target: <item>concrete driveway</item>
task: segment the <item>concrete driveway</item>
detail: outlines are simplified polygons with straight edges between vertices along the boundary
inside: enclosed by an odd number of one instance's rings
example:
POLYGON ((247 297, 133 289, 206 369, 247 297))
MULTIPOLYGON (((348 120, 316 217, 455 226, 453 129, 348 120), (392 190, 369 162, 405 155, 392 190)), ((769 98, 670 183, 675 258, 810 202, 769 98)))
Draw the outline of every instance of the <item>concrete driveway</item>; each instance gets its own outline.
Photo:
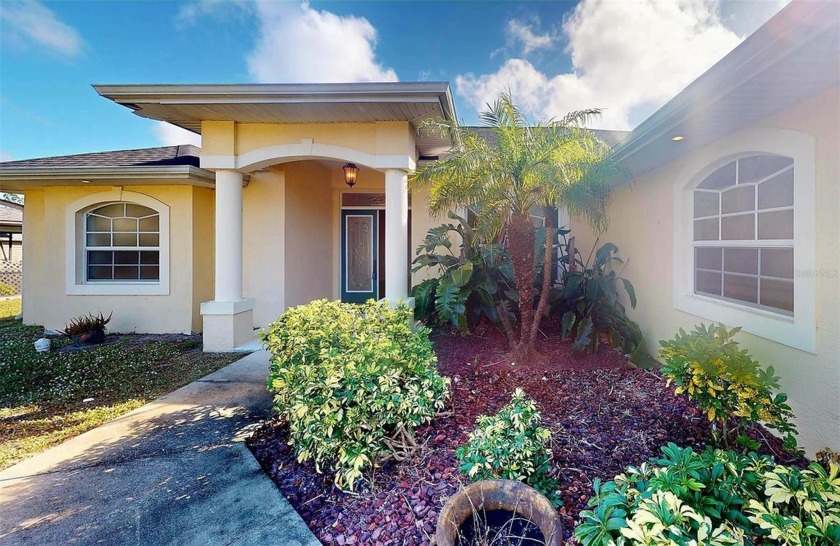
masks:
POLYGON ((253 428, 270 413, 271 397, 265 387, 268 370, 268 354, 261 350, 126 415, 68 441, 0 473, 0 544, 132 544, 223 545, 280 544, 291 546, 312 546, 320 544, 259 466, 243 442, 253 428))

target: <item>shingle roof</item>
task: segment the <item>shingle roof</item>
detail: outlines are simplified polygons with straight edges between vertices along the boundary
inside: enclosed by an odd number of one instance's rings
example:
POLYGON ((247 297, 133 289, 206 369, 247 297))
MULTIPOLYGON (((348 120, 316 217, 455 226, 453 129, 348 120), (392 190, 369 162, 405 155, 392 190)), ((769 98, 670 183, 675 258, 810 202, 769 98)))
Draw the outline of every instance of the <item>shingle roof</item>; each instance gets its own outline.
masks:
POLYGON ((40 158, 4 162, 0 163, 0 169, 13 168, 55 168, 114 167, 166 165, 188 165, 198 167, 200 149, 192 145, 179 145, 173 146, 102 152, 40 158))
MULTIPOLYGON (((602 140, 611 147, 614 147, 623 141, 630 133, 629 131, 602 130, 596 129, 589 129, 594 135, 602 140)), ((491 128, 485 127, 467 127, 467 129, 475 131, 492 146, 496 146, 496 138, 491 128)))
POLYGON ((23 214, 23 207, 20 205, 0 198, 0 224, 9 225, 17 225, 22 224, 23 214))

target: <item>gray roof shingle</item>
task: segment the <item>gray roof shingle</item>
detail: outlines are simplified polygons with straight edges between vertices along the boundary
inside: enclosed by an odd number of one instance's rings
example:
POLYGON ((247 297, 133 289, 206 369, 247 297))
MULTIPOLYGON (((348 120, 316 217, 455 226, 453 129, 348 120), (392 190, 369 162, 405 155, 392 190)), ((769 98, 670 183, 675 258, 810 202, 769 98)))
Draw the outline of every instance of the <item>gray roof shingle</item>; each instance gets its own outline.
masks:
POLYGON ((0 169, 76 168, 93 167, 109 167, 187 165, 199 167, 199 160, 200 148, 192 145, 178 145, 172 146, 91 153, 28 159, 4 162, 0 163, 0 169))

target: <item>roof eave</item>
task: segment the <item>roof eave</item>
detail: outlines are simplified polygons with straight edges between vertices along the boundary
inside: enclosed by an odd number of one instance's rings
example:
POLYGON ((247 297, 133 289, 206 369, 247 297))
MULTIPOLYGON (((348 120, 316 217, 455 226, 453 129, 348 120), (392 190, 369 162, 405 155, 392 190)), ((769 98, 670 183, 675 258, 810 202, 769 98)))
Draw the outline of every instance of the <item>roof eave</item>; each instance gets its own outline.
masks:
POLYGON ((0 179, 3 183, 4 190, 13 191, 22 191, 40 186, 59 185, 76 186, 105 185, 127 185, 158 184, 188 185, 212 188, 215 186, 215 174, 211 171, 192 166, 173 166, 74 167, 10 168, 0 168, 0 179))

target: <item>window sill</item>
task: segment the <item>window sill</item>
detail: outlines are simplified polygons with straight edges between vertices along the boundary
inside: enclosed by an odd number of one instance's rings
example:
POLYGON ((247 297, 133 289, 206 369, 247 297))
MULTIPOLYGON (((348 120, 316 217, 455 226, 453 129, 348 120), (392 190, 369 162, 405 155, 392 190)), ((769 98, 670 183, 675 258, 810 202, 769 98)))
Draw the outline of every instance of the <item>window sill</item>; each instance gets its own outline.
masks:
POLYGON ((743 331, 788 346, 815 354, 816 341, 814 324, 806 324, 801 320, 797 321, 795 317, 785 315, 728 301, 695 294, 682 294, 675 298, 674 307, 679 310, 715 322, 720 322, 729 327, 740 326, 743 331))
POLYGON ((101 283, 71 284, 66 287, 66 295, 91 295, 108 296, 112 295, 137 296, 160 295, 169 295, 169 287, 167 283, 160 282, 156 283, 101 283))

